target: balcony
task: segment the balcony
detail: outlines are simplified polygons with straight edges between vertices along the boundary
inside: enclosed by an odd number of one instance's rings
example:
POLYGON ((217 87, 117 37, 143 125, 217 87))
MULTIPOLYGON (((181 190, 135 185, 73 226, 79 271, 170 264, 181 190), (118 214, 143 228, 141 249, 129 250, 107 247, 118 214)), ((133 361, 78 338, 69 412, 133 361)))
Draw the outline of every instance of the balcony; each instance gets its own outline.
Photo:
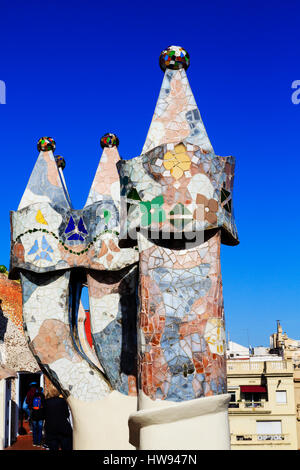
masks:
POLYGON ((272 374, 281 374, 285 375, 294 373, 293 364, 286 361, 251 361, 231 360, 227 360, 227 373, 229 377, 233 375, 238 375, 247 376, 251 375, 272 374))
POLYGON ((263 408, 265 405, 265 400, 257 402, 243 400, 239 402, 233 402, 229 403, 229 408, 241 408, 239 409, 246 408, 263 408))
POLYGON ((251 413, 251 414, 255 413, 264 414, 269 414, 272 412, 269 408, 268 403, 266 400, 262 399, 261 401, 251 401, 243 400, 236 402, 230 402, 229 405, 229 414, 247 414, 251 413))
POLYGON ((291 443, 289 434, 231 434, 231 445, 283 445, 281 444, 288 445, 291 443))

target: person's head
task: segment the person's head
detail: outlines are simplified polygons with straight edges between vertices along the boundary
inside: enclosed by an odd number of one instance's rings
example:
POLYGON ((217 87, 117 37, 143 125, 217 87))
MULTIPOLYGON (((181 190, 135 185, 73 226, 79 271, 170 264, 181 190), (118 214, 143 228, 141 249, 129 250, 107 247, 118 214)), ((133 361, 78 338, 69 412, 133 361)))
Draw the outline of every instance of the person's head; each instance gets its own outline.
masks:
POLYGON ((60 393, 60 391, 49 381, 48 380, 47 385, 45 388, 45 397, 48 398, 58 397, 60 393))
POLYGON ((30 388, 37 388, 37 383, 35 382, 31 382, 29 385, 30 388))

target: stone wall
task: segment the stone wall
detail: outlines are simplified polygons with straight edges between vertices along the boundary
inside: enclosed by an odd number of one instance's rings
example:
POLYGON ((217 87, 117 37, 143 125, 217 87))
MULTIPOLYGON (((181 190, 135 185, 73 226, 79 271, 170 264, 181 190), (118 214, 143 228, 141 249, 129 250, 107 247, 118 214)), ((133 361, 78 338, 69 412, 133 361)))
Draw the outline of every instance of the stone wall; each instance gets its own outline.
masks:
POLYGON ((26 338, 23 332, 22 309, 22 292, 20 282, 9 280, 6 274, 0 273, 0 363, 6 367, 15 371, 25 371, 34 373, 41 371, 34 357, 28 347, 26 338))

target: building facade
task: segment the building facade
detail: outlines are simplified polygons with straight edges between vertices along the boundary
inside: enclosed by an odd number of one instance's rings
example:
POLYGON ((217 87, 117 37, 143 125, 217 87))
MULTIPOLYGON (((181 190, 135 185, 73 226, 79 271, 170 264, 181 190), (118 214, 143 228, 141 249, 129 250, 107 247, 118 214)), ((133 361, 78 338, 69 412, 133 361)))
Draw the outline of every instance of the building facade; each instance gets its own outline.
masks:
POLYGON ((297 403, 300 403, 300 386, 297 392, 295 386, 295 368, 291 358, 284 358, 279 354, 272 354, 265 348, 255 348, 247 354, 246 348, 240 347, 234 343, 234 347, 228 350, 227 371, 227 377, 228 391, 231 395, 231 400, 229 406, 229 415, 231 438, 231 450, 295 450, 299 449, 297 428, 299 423, 297 415, 297 403))
POLYGON ((294 371, 294 387, 295 395, 296 417, 296 421, 298 441, 298 447, 300 450, 300 340, 290 339, 285 331, 283 334, 283 330, 279 320, 277 322, 277 331, 270 336, 270 351, 276 353, 284 358, 284 359, 289 360, 293 363, 294 371))
POLYGON ((20 424, 20 413, 29 383, 33 380, 42 384, 42 375, 39 367, 34 357, 30 351, 23 331, 22 310, 22 301, 21 286, 19 282, 8 279, 7 273, 3 272, 0 275, 0 449, 8 446, 16 440, 20 424))

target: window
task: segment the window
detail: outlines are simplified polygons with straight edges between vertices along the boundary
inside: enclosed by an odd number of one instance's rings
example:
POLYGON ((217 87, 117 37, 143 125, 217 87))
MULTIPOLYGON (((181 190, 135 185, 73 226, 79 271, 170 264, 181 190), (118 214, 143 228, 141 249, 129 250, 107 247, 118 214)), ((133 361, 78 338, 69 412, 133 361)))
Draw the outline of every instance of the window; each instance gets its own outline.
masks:
POLYGON ((263 406, 263 404, 262 400, 267 400, 267 390, 265 386, 257 385, 241 385, 240 388, 241 394, 241 398, 245 400, 245 402, 246 406, 253 407, 259 407, 263 406))
POLYGON ((228 393, 230 393, 231 396, 229 404, 229 408, 238 408, 239 406, 239 405, 236 400, 236 391, 229 390, 228 393))
POLYGON ((286 391, 276 391, 276 403, 281 404, 286 404, 287 402, 287 395, 286 391))
POLYGON ((260 440, 283 440, 281 421, 256 421, 256 425, 258 438, 260 440))

